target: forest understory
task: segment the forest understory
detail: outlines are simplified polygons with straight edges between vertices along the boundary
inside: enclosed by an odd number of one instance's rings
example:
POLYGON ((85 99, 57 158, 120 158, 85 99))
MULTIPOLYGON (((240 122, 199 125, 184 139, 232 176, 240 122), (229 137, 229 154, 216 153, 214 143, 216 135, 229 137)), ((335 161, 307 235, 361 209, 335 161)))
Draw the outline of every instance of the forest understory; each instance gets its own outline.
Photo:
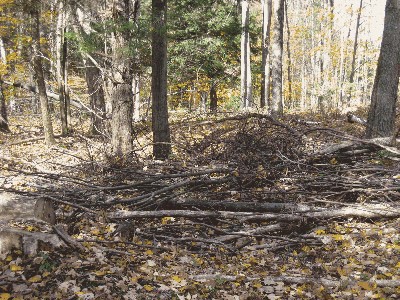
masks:
POLYGON ((200 116, 171 122, 173 154, 167 161, 152 161, 149 126, 145 123, 135 124, 136 150, 132 156, 124 160, 112 159, 105 138, 84 135, 86 128, 77 128, 70 136, 57 138, 57 145, 51 148, 44 146, 39 118, 12 117, 10 121, 12 134, 0 134, 0 191, 29 199, 51 201, 56 208, 56 224, 52 225, 38 220, 13 220, 1 225, 9 231, 38 241, 31 255, 26 255, 20 248, 4 256, 0 260, 0 299, 397 299, 400 294, 400 207, 399 203, 400 179, 400 150, 384 139, 366 140, 362 138, 363 125, 348 122, 344 116, 311 117, 306 115, 288 116, 278 120, 263 114, 249 113, 236 115, 200 116))

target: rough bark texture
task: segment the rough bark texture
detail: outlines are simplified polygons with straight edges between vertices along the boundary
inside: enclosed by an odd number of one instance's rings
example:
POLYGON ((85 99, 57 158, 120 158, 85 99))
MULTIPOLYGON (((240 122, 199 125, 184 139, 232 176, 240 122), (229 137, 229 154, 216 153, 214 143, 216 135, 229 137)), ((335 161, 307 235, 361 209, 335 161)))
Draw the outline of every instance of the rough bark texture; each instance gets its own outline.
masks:
MULTIPOLYGON (((1 77, 0 79, 0 131, 6 132, 10 132, 8 122, 7 110, 6 101, 5 97, 3 93, 3 89, 1 81, 1 77)), ((6 59, 6 55, 5 48, 3 42, 3 41, 0 36, 0 63, 4 63, 5 64, 7 63, 6 59)))
POLYGON ((156 159, 166 159, 171 152, 170 133, 168 118, 167 89, 167 45, 166 26, 167 0, 152 0, 152 85, 152 112, 153 148, 153 154, 156 159))
POLYGON ((100 134, 104 132, 105 106, 105 101, 103 85, 103 80, 101 72, 93 63, 89 58, 85 62, 86 67, 85 71, 85 75, 89 94, 90 98, 91 116, 91 121, 90 134, 100 134))
POLYGON ((56 55, 56 74, 57 80, 58 90, 60 97, 60 115, 62 135, 68 134, 68 126, 67 113, 65 75, 66 69, 67 49, 67 45, 65 37, 66 17, 65 9, 64 0, 59 1, 58 8, 57 25, 56 32, 56 43, 55 47, 56 55))
POLYGON ((130 32, 126 25, 129 21, 132 12, 129 0, 121 0, 114 2, 113 13, 114 21, 118 24, 114 32, 113 51, 113 63, 112 67, 113 75, 112 100, 112 120, 111 124, 113 153, 120 157, 125 156, 131 152, 133 148, 133 129, 132 125, 133 103, 133 98, 131 86, 133 77, 132 62, 127 51, 128 47, 128 43, 131 37, 130 32))
POLYGON ((241 47, 241 93, 242 105, 244 108, 252 106, 252 83, 251 79, 250 58, 250 47, 249 24, 249 4, 247 0, 242 0, 242 24, 241 47))
POLYGON ((262 0, 263 24, 263 40, 261 72, 261 90, 260 107, 265 107, 269 100, 270 94, 270 54, 269 50, 270 40, 271 18, 272 14, 272 0, 262 0))
POLYGON ((40 44, 40 15, 39 10, 41 5, 40 1, 32 1, 30 7, 30 13, 33 19, 32 38, 33 59, 35 75, 36 75, 36 80, 41 108, 42 120, 44 129, 45 141, 48 146, 55 144, 55 142, 53 130, 50 113, 48 106, 48 100, 46 92, 45 80, 44 75, 41 56, 42 56, 40 44))
POLYGON ((1 83, 0 85, 0 131, 6 132, 10 132, 10 130, 8 124, 7 110, 6 103, 2 88, 1 83))
POLYGON ((284 13, 284 0, 274 0, 273 3, 273 33, 272 35, 273 37, 271 45, 271 65, 272 88, 271 103, 272 101, 271 113, 274 115, 283 115, 282 75, 283 43, 284 13))
POLYGON ((210 88, 210 111, 212 112, 216 112, 217 110, 218 104, 218 100, 216 87, 216 83, 212 82, 210 88))
POLYGON ((387 0, 386 4, 385 13, 384 29, 381 49, 375 79, 374 85, 371 97, 371 104, 368 117, 368 124, 366 132, 366 137, 388 136, 392 134, 394 130, 396 111, 396 106, 399 80, 400 58, 400 0, 387 0))

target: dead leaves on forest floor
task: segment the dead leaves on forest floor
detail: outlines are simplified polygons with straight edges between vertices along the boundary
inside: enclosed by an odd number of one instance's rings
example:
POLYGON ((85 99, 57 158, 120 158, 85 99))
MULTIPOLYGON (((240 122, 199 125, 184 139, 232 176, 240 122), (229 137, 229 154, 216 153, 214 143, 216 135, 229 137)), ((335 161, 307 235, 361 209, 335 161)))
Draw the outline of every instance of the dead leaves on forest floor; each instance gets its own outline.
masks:
MULTIPOLYGON (((210 122, 206 121, 176 125, 174 132, 174 157, 165 163, 142 159, 123 167, 116 162, 114 166, 94 159, 96 150, 82 152, 72 138, 64 157, 74 157, 67 168, 59 150, 48 150, 52 157, 48 165, 44 154, 31 152, 25 145, 15 145, 29 166, 22 170, 23 162, 7 161, 6 176, 32 179, 6 188, 38 197, 47 197, 58 203, 59 222, 65 225, 66 233, 84 249, 65 248, 54 251, 44 248, 35 258, 26 258, 19 250, 9 255, 1 262, 0 299, 16 298, 41 299, 51 296, 56 299, 346 299, 395 299, 399 293, 400 268, 399 257, 400 247, 399 218, 389 219, 367 216, 333 216, 310 218, 310 214, 379 204, 398 209, 398 163, 387 153, 373 147, 361 152, 337 152, 326 155, 314 155, 329 142, 340 142, 340 134, 322 130, 303 135, 313 127, 294 118, 278 121, 266 116, 254 114, 245 116, 234 116, 210 122), (142 215, 140 219, 112 218, 116 213, 142 215), (270 215, 271 219, 260 219, 259 213, 270 215), (174 216, 171 210, 181 209, 182 213, 174 216), (202 208, 203 203, 215 205, 202 208), (39 173, 35 166, 43 168, 39 173), (211 214, 200 215, 204 211, 211 214)), ((31 230, 40 230, 29 225, 31 230)))

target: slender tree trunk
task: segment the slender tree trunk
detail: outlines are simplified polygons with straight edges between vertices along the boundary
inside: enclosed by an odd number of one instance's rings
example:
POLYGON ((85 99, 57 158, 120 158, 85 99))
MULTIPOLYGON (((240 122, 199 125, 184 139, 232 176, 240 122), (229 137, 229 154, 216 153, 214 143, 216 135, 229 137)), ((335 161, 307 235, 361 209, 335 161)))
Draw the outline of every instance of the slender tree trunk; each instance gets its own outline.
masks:
POLYGON ((241 47, 241 94, 242 104, 243 108, 252 107, 252 85, 251 76, 250 53, 250 47, 249 24, 249 2, 246 0, 242 0, 242 24, 241 47))
POLYGON ((105 108, 105 102, 103 84, 103 78, 100 69, 95 65, 91 59, 88 58, 84 60, 85 64, 85 74, 88 91, 90 99, 91 117, 90 133, 95 135, 104 133, 105 108))
POLYGON ((359 8, 357 12, 357 17, 355 35, 353 49, 352 59, 350 75, 349 80, 349 86, 348 97, 347 102, 349 107, 351 104, 351 100, 352 96, 354 79, 356 67, 356 62, 358 46, 359 31, 361 23, 361 17, 363 6, 363 0, 360 0, 360 3, 359 8))
POLYGON ((282 63, 283 55, 283 39, 284 17, 284 0, 273 0, 273 22, 272 35, 273 37, 271 45, 271 60, 272 66, 271 70, 272 84, 272 102, 271 113, 274 115, 283 115, 283 103, 282 86, 283 74, 282 69, 283 61, 282 63))
POLYGON ((133 108, 132 82, 133 76, 133 71, 132 60, 127 55, 128 44, 131 38, 131 32, 127 25, 130 19, 132 13, 130 0, 118 0, 113 3, 113 18, 117 25, 113 33, 112 52, 112 97, 111 101, 112 109, 112 115, 111 126, 113 153, 118 157, 124 157, 130 153, 133 149, 133 128, 132 124, 133 108))
POLYGON ((41 1, 30 1, 30 11, 33 22, 32 35, 33 61, 34 66, 33 66, 36 78, 36 83, 37 83, 39 99, 41 107, 42 119, 44 129, 45 141, 46 145, 49 146, 55 144, 55 140, 54 136, 52 123, 48 105, 48 99, 46 91, 45 81, 42 62, 42 55, 40 43, 40 9, 41 1))
POLYGON ((151 88, 152 94, 152 112, 153 148, 153 154, 156 159, 167 159, 171 151, 171 143, 168 116, 167 87, 167 31, 166 27, 167 17, 167 0, 152 0, 152 84, 151 88))
POLYGON ((264 108, 269 101, 270 97, 270 54, 269 50, 270 42, 271 20, 272 10, 272 0, 261 0, 263 19, 262 49, 261 77, 261 89, 260 108, 264 108))
POLYGON ((138 74, 134 76, 132 84, 133 98, 134 105, 133 112, 133 117, 134 121, 139 121, 140 119, 140 75, 138 74))
MULTIPOLYGON (((10 132, 8 120, 7 109, 5 96, 4 96, 2 84, 0 82, 0 131, 6 132, 10 132)), ((6 53, 3 41, 1 37, 0 38, 0 64, 4 64, 4 66, 7 62, 6 57, 6 53)), ((0 80, 1 82, 1 78, 0 76, 0 80)))
POLYGON ((217 112, 218 102, 217 92, 216 87, 216 82, 214 81, 212 81, 210 85, 210 111, 213 113, 217 112))
POLYGON ((66 91, 65 78, 67 53, 67 46, 65 36, 66 23, 65 0, 60 0, 58 6, 58 11, 56 31, 55 47, 56 49, 56 73, 58 89, 59 94, 60 98, 60 114, 62 135, 67 135, 68 133, 67 107, 66 102, 66 91))
POLYGON ((289 23, 288 14, 288 9, 287 0, 284 0, 285 17, 286 21, 287 38, 286 39, 286 47, 288 62, 287 61, 288 90, 288 103, 290 106, 293 104, 293 100, 292 79, 292 61, 291 56, 290 41, 291 35, 289 23))
POLYGON ((369 138, 379 136, 390 136, 394 130, 396 111, 396 105, 398 93, 400 62, 400 0, 387 0, 386 4, 385 13, 384 29, 383 33, 382 42, 376 73, 374 85, 371 97, 371 104, 368 116, 366 135, 369 138))

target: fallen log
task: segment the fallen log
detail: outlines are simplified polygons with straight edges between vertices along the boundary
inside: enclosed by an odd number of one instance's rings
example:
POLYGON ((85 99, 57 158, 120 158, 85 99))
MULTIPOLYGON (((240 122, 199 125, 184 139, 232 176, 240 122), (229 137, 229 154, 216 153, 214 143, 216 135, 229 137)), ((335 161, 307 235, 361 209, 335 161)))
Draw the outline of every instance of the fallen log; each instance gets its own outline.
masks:
POLYGON ((179 210, 142 211, 134 211, 120 210, 108 214, 108 218, 116 220, 121 219, 162 218, 167 217, 205 218, 217 218, 238 219, 243 222, 248 221, 280 221, 284 222, 299 221, 303 221, 307 219, 320 219, 341 218, 356 217, 372 219, 383 218, 391 218, 400 216, 400 207, 386 204, 357 204, 342 208, 322 209, 315 208, 315 211, 311 212, 297 213, 293 214, 289 213, 282 213, 278 214, 270 213, 235 212, 229 211, 201 211, 179 210))
POLYGON ((275 212, 277 213, 285 211, 288 212, 304 212, 312 210, 309 206, 301 204, 277 203, 269 203, 247 202, 224 201, 210 200, 203 200, 187 199, 179 200, 175 199, 171 199, 165 204, 176 209, 189 209, 194 207, 203 210, 233 211, 252 212, 275 212))

